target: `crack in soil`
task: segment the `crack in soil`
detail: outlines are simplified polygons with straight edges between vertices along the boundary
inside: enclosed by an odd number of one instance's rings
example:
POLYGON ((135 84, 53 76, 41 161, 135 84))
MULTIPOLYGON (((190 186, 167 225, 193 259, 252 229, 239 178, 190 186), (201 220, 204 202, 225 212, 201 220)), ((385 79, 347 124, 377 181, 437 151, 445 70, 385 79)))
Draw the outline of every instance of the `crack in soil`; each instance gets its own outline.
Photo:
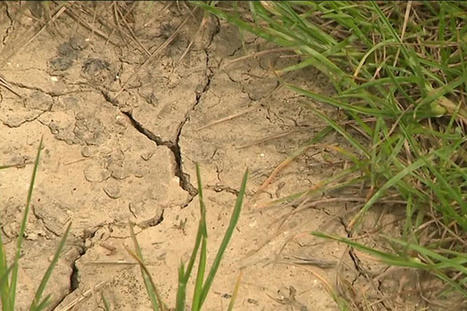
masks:
POLYGON ((132 116, 131 112, 123 111, 121 112, 128 117, 131 123, 137 131, 144 135, 149 139, 154 142, 159 146, 165 146, 169 148, 172 152, 174 156, 176 164, 175 170, 175 174, 179 179, 181 188, 188 192, 192 197, 197 195, 197 191, 195 187, 190 183, 190 176, 183 172, 181 156, 180 149, 178 142, 181 131, 180 129, 174 144, 172 141, 164 141, 161 137, 156 135, 147 129, 132 116))
MULTIPOLYGON (((131 111, 125 111, 121 109, 120 110, 121 113, 128 117, 133 127, 139 132, 155 143, 158 146, 165 146, 169 148, 173 153, 176 164, 175 171, 175 176, 179 177, 180 183, 180 187, 189 193, 191 198, 189 200, 185 205, 185 206, 189 204, 193 198, 193 197, 197 195, 197 191, 195 187, 190 183, 190 176, 183 172, 181 161, 180 147, 178 145, 178 141, 181 131, 181 127, 178 131, 177 137, 175 143, 171 141, 165 141, 159 136, 155 134, 145 127, 133 117, 131 111)), ((117 107, 121 107, 117 99, 113 98, 106 90, 100 89, 101 94, 102 94, 106 101, 117 107)))

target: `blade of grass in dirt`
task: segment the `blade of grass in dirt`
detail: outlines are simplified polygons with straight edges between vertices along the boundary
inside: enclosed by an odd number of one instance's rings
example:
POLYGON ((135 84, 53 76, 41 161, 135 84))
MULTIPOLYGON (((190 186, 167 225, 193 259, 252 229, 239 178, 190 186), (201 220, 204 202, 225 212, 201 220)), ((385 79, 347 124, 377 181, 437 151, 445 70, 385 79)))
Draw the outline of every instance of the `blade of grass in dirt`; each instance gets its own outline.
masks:
POLYGON ((38 169, 41 151, 43 146, 43 138, 41 138, 38 148, 34 165, 31 179, 28 191, 25 209, 18 236, 16 247, 17 247, 15 256, 14 261, 14 266, 11 273, 11 281, 9 291, 9 306, 13 311, 15 308, 16 291, 18 272, 18 262, 21 255, 22 245, 24 238, 24 233, 25 231, 29 213, 33 190, 38 169))
POLYGON ((201 245, 200 255, 197 274, 196 277, 192 303, 192 310, 195 311, 201 310, 202 301, 201 300, 205 272, 206 268, 207 250, 206 240, 207 238, 203 236, 202 238, 201 245))
POLYGON ((1 272, 3 273, 0 275, 0 289, 2 285, 3 287, 3 283, 7 282, 9 277, 9 275, 13 267, 13 265, 11 265, 11 266, 5 269, 6 270, 1 272))
POLYGON ((238 292, 240 285, 241 280, 243 273, 243 271, 240 271, 236 282, 235 285, 230 301, 227 309, 228 311, 232 311, 237 297, 238 296, 238 292))
POLYGON ((374 249, 361 244, 349 239, 337 236, 326 234, 319 232, 313 231, 312 235, 322 238, 329 239, 344 243, 359 250, 367 253, 375 257, 388 264, 393 265, 408 267, 426 269, 426 264, 420 262, 418 259, 406 256, 402 257, 398 255, 391 254, 374 249))
POLYGON ((176 300, 176 306, 175 310, 178 311, 184 311, 185 309, 186 297, 186 287, 187 283, 185 280, 185 275, 184 266, 183 262, 181 262, 178 271, 178 284, 176 300))
POLYGON ((18 164, 13 164, 11 165, 4 165, 0 166, 0 170, 3 169, 11 168, 16 167, 18 167, 18 164))
POLYGON ((110 304, 107 299, 106 299, 104 294, 101 291, 101 298, 103 302, 104 306, 104 310, 106 311, 110 311, 111 310, 110 305, 110 304))
POLYGON ((49 266, 44 275, 36 292, 32 303, 30 309, 32 311, 38 311, 44 309, 40 307, 46 299, 42 302, 41 299, 43 293, 52 273, 52 272, 56 265, 63 249, 71 227, 71 221, 67 227, 60 241, 57 249, 49 266))
POLYGON ((220 264, 223 255, 232 236, 238 221, 242 207, 246 189, 246 185, 248 177, 248 170, 246 170, 244 174, 242 182, 233 211, 231 217, 229 224, 216 256, 214 260, 208 275, 204 284, 200 298, 200 307, 201 307, 206 298, 211 286, 220 264))
POLYGON ((10 292, 9 281, 10 273, 17 264, 15 261, 9 268, 6 258, 6 250, 5 250, 2 238, 2 232, 0 229, 0 273, 1 277, 0 282, 0 295, 2 306, 3 311, 11 310, 10 305, 10 297, 9 290, 10 292))
POLYGON ((202 302, 201 298, 206 267, 207 251, 207 237, 206 214, 206 207, 204 202, 204 198, 203 194, 201 177, 199 165, 196 163, 196 170, 198 185, 198 192, 200 208, 200 223, 201 243, 201 247, 197 273, 195 283, 194 294, 193 292, 192 310, 197 311, 201 309, 202 302))
POLYGON ((200 219, 198 224, 198 228, 195 240, 195 244, 187 266, 186 271, 182 262, 179 268, 179 283, 177 292, 176 307, 176 311, 181 311, 185 309, 186 293, 186 286, 189 279, 196 259, 197 253, 200 247, 202 239, 207 235, 206 230, 206 220, 205 213, 205 209, 203 192, 199 166, 200 165, 196 164, 196 168, 198 185, 198 190, 200 209, 200 219))
MULTIPOLYGON (((147 276, 149 285, 150 285, 149 289, 151 293, 148 292, 149 295, 154 295, 156 298, 159 305, 161 311, 167 311, 168 308, 166 306, 163 302, 155 284, 155 283, 150 274, 145 264, 137 254, 125 246, 125 248, 129 254, 131 256, 136 260, 141 269, 145 274, 147 276)), ((153 310, 157 310, 155 309, 153 308, 153 310)))
POLYGON ((43 310, 49 305, 51 296, 50 294, 43 299, 39 305, 35 306, 35 308, 29 310, 34 310, 38 311, 43 310))
MULTIPOLYGON (((6 269, 5 270, 1 269, 0 270, 2 273, 0 279, 0 290, 2 294, 1 296, 2 310, 10 310, 6 308, 10 307, 9 306, 8 301, 9 294, 8 296, 8 289, 9 291, 8 285, 9 275, 14 266, 15 265, 12 265, 6 269)), ((0 243, 2 243, 1 241, 0 239, 0 243)), ((2 246, 3 248, 3 243, 2 246)))
POLYGON ((136 254, 127 249, 130 255, 136 259, 140 266, 142 275, 146 290, 150 299, 152 306, 153 310, 157 311, 163 308, 163 306, 154 283, 144 264, 143 259, 142 252, 140 247, 133 229, 133 225, 129 222, 130 233, 134 246, 136 254))

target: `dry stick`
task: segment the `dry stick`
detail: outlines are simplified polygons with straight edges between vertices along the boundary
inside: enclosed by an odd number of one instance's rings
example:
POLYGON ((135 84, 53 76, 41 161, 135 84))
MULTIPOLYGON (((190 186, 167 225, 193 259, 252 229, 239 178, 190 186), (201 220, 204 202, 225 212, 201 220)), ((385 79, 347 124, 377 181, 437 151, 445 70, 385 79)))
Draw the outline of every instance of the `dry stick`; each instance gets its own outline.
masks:
POLYGON ((148 55, 146 56, 151 56, 148 50, 136 39, 122 30, 120 26, 119 17, 120 16, 122 17, 121 19, 123 20, 130 32, 131 32, 131 29, 126 21, 126 19, 121 16, 123 16, 116 3, 117 2, 113 2, 112 7, 113 5, 114 20, 115 18, 116 27, 118 31, 123 42, 127 43, 128 46, 130 44, 126 42, 125 38, 127 37, 132 41, 136 43, 139 47, 141 49, 148 55))
MULTIPOLYGON (((116 27, 117 30, 120 35, 120 37, 125 44, 126 42, 122 33, 123 33, 121 29, 119 20, 117 10, 117 5, 115 1, 113 1, 112 4, 113 11, 113 15, 116 27)), ((113 34, 113 31, 112 32, 113 34)))
MULTIPOLYGON (((127 11, 123 17, 125 19, 129 13, 130 14, 132 12, 137 2, 135 0, 132 5, 128 11, 127 11)), ((113 27, 113 28, 109 35, 109 39, 113 35, 116 29, 116 27, 113 27)), ((102 25, 102 22, 101 23, 102 25)))
POLYGON ((198 131, 209 127, 226 121, 231 120, 249 112, 250 112, 257 108, 257 107, 254 106, 235 114, 219 119, 208 124, 198 128, 198 129, 195 130, 198 131))
POLYGON ((129 37, 149 56, 151 55, 149 51, 146 48, 138 39, 133 30, 132 30, 125 17, 117 6, 115 6, 116 10, 116 11, 120 16, 128 30, 131 35, 129 37))
POLYGON ((67 305, 63 308, 58 310, 59 311, 66 311, 70 310, 76 306, 76 305, 85 300, 89 297, 92 292, 98 289, 107 283, 109 281, 102 281, 80 295, 82 296, 74 300, 67 305))
POLYGON ((23 97, 18 93, 12 89, 12 88, 7 81, 0 76, 0 86, 2 86, 17 96, 21 98, 23 97))
POLYGON ((161 45, 157 48, 151 54, 138 68, 127 80, 122 86, 121 88, 114 97, 115 100, 123 91, 124 91, 127 84, 132 81, 135 76, 157 55, 171 43, 176 37, 178 33, 186 23, 189 20, 190 16, 189 16, 184 19, 184 20, 177 28, 171 36, 161 45))

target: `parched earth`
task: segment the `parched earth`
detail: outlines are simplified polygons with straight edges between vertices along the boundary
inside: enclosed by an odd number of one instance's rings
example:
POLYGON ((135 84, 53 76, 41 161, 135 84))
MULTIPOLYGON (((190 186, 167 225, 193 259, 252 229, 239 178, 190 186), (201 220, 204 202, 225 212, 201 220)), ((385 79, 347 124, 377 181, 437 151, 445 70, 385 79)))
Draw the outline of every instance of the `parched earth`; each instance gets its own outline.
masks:
MULTIPOLYGON (((12 257, 22 217, 35 154, 42 136, 44 144, 20 263, 17 310, 26 310, 67 224, 73 222, 64 252, 46 290, 52 294, 52 310, 103 310, 102 293, 114 310, 149 310, 150 306, 137 264, 123 247, 132 247, 128 222, 133 223, 147 263, 165 301, 173 306, 177 285, 177 269, 181 260, 186 260, 193 247, 199 216, 195 163, 200 163, 207 207, 209 262, 213 259, 228 223, 245 168, 250 172, 245 205, 235 232, 205 305, 207 311, 227 309, 237 277, 242 274, 238 296, 235 303, 236 310, 338 310, 326 286, 334 286, 337 274, 369 293, 399 286, 399 276, 381 278, 377 289, 367 285, 365 273, 358 270, 358 256, 341 245, 313 237, 309 233, 315 230, 347 236, 345 225, 354 206, 327 194, 317 198, 319 202, 300 209, 293 206, 265 207, 265 203, 308 189, 338 172, 345 164, 322 146, 312 147, 283 170, 261 194, 257 190, 276 167, 324 126, 307 108, 305 99, 280 84, 273 70, 298 61, 283 51, 254 57, 254 53, 273 47, 258 39, 197 11, 192 16, 185 4, 153 2, 100 3, 60 2, 55 5, 23 4, 4 2, 0 4, 0 164, 16 166, 0 171, 0 223, 8 254, 12 257)), ((306 88, 325 93, 332 92, 332 88, 320 74, 310 69, 284 77, 306 88)), ((329 135, 324 143, 341 143, 337 135, 329 135)), ((372 262, 373 272, 377 274, 386 268, 372 262)), ((395 304, 397 292, 382 304, 395 304)), ((399 216, 390 214, 384 218, 390 223, 399 216)), ((319 109, 329 109, 315 102, 319 109)))

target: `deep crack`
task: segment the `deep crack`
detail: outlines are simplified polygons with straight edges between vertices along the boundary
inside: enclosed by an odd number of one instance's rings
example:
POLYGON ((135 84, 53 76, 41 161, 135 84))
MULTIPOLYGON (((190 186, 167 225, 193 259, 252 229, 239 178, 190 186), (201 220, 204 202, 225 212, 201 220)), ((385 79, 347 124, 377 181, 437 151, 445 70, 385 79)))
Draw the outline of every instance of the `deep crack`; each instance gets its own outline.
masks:
MULTIPOLYGON (((182 171, 182 167, 180 149, 178 142, 181 131, 181 127, 179 127, 175 143, 171 141, 166 141, 149 130, 145 128, 142 124, 135 119, 130 111, 124 111, 120 109, 120 112, 127 116, 134 128, 139 132, 145 136, 150 140, 156 143, 157 146, 165 146, 169 148, 172 152, 176 163, 175 170, 174 174, 179 178, 179 183, 181 188, 189 193, 191 197, 190 201, 197 194, 197 190, 190 182, 190 176, 182 171)), ((117 107, 120 107, 118 100, 114 98, 104 89, 100 89, 101 93, 106 101, 117 107)))
POLYGON ((147 129, 132 116, 131 112, 122 111, 130 120, 131 124, 133 125, 136 130, 144 135, 149 139, 155 142, 159 146, 163 145, 169 148, 172 152, 174 156, 176 164, 175 170, 175 174, 179 179, 181 188, 188 192, 192 196, 196 196, 197 192, 196 188, 190 183, 190 176, 182 171, 182 163, 180 149, 178 142, 181 130, 179 130, 175 143, 170 141, 165 141, 160 137, 156 135, 147 129))
POLYGON ((78 289, 79 285, 79 271, 76 265, 76 260, 77 260, 85 253, 81 254, 80 253, 80 257, 74 261, 73 260, 72 267, 72 272, 70 278, 70 292, 72 292, 77 289, 78 289))

